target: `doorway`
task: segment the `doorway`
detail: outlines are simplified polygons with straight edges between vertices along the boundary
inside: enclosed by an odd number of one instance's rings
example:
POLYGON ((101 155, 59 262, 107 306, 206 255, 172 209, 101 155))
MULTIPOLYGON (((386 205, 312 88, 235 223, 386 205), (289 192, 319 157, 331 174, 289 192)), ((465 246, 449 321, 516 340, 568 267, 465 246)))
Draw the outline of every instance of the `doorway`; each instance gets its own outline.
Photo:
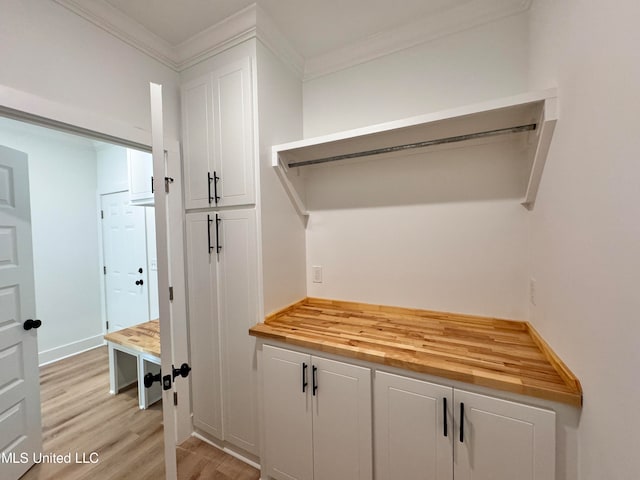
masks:
MULTIPOLYGON (((107 302, 105 284, 101 206, 103 196, 98 193, 100 182, 98 152, 107 148, 123 148, 0 117, 0 143, 27 153, 31 206, 31 217, 35 279, 35 294, 36 316, 42 320, 42 326, 37 330, 40 364, 51 364, 77 355, 101 345, 106 328, 107 302)), ((122 200, 129 192, 119 192, 124 217, 133 212, 142 219, 142 247, 144 263, 134 269, 136 275, 141 275, 138 270, 142 267, 145 280, 137 296, 144 299, 144 306, 139 313, 141 322, 148 321, 153 311, 158 319, 157 281, 151 273, 155 263, 155 237, 152 207, 139 206, 127 208, 122 200), (150 298, 150 289, 155 284, 155 298, 150 298)), ((126 238, 110 250, 129 252, 130 239, 126 238)), ((82 406, 86 394, 76 390, 77 406, 82 406)), ((88 443, 79 455, 94 453, 88 443)), ((61 419, 49 420, 45 419, 45 429, 61 419)), ((102 390, 106 399, 109 394, 108 382, 102 390)), ((137 403, 134 396, 131 409, 137 414, 137 403)), ((125 221, 122 226, 126 230, 130 225, 125 221)), ((162 448, 156 453, 162 458, 162 448)), ((130 316, 126 316, 125 322, 131 321, 130 316)))

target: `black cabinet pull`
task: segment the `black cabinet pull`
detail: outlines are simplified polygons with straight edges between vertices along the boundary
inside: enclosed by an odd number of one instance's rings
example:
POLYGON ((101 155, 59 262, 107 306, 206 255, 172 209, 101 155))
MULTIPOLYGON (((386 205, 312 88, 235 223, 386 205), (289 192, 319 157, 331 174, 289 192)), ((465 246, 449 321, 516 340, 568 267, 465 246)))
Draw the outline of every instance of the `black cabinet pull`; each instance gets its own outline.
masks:
POLYGON ((307 379, 307 369, 308 367, 306 363, 302 363, 302 392, 304 393, 306 392, 306 388, 308 384, 307 379))
POLYGON ((220 178, 220 177, 217 176, 216 171, 214 171, 213 181, 214 187, 214 196, 215 204, 217 205, 220 198, 218 195, 217 188, 217 183, 220 178))
POLYGON ((312 395, 315 396, 318 389, 317 378, 317 368, 314 364, 314 366, 312 366, 312 395))
POLYGON ((141 279, 139 280, 138 280, 134 283, 138 286, 140 286, 144 284, 143 280, 141 279))
POLYGON ((208 254, 210 254, 213 248, 211 244, 211 232, 210 227, 213 220, 211 218, 209 214, 207 214, 207 228, 208 248, 208 254))
POLYGON ((142 274, 143 273, 143 269, 141 266, 138 270, 138 273, 142 274))
POLYGON ((151 192, 153 195, 154 191, 154 178, 155 177, 151 176, 151 192))
POLYGON ((219 225, 222 220, 220 219, 218 214, 216 213, 215 217, 216 229, 216 253, 220 253, 222 246, 220 245, 219 238, 219 225))
POLYGON ((460 436, 459 440, 462 444, 464 441, 464 404, 462 401, 460 404, 460 436))
POLYGON ((208 200, 210 205, 214 200, 216 205, 220 199, 217 192, 217 181, 221 178, 217 176, 216 171, 214 171, 212 177, 210 172, 208 172, 208 200), (211 186, 212 182, 214 189, 214 196, 211 195, 211 186))
POLYGON ((447 413, 447 398, 443 396, 443 431, 444 437, 448 437, 447 413))

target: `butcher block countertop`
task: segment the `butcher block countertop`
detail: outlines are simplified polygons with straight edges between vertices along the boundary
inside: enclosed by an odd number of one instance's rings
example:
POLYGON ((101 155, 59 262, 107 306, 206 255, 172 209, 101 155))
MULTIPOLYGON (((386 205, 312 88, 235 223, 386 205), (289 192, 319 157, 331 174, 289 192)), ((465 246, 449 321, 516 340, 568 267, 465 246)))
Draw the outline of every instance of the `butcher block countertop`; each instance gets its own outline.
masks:
POLYGON ((249 330, 250 335, 334 354, 442 377, 471 384, 569 404, 578 407, 582 405, 582 389, 579 381, 550 348, 528 322, 524 322, 431 311, 311 298, 306 298, 267 317, 264 322, 256 325, 249 330))
POLYGON ((157 357, 161 357, 160 341, 159 320, 157 319, 127 328, 109 333, 104 336, 105 340, 131 348, 131 349, 150 354, 157 357))

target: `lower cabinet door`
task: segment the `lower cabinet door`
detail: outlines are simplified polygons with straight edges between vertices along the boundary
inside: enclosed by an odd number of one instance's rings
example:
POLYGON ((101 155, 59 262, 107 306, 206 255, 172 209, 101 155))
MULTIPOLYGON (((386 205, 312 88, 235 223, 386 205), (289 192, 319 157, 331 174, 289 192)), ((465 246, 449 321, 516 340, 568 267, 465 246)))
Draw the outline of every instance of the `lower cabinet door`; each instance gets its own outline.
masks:
POLYGON ((395 480, 400 479, 423 480, 451 480, 453 476, 453 446, 454 432, 452 416, 453 410, 453 388, 383 372, 376 372, 374 380, 374 394, 375 454, 376 480, 395 480))
POLYGON ((456 425, 454 448, 454 479, 461 480, 553 480, 555 476, 555 412, 539 408, 455 389, 454 394, 456 425))
POLYGON ((371 370, 366 368, 313 356, 312 363, 317 370, 311 373, 313 420, 313 438, 314 480, 370 480, 372 476, 372 457, 371 370))
POLYGON ((310 355, 265 345, 262 353, 265 453, 264 465, 269 478, 281 480, 313 480, 313 455, 311 405, 312 398, 309 391, 312 387, 311 376, 311 359, 310 355))

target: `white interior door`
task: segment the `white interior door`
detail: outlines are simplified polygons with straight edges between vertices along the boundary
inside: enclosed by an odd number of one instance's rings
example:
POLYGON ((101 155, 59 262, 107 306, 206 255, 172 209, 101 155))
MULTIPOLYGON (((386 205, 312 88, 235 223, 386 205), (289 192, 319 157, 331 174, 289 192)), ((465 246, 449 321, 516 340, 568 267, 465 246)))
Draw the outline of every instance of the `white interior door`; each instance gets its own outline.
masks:
POLYGON ((34 464, 34 453, 40 452, 42 447, 37 336, 37 329, 24 330, 23 325, 26 320, 35 318, 35 302, 27 158, 25 153, 0 146, 0 456, 0 473, 3 479, 13 480, 18 478, 34 464))
POLYGON ((145 215, 144 208, 130 205, 128 192, 101 195, 104 264, 105 268, 106 311, 109 331, 115 331, 149 321, 149 306, 145 215))

